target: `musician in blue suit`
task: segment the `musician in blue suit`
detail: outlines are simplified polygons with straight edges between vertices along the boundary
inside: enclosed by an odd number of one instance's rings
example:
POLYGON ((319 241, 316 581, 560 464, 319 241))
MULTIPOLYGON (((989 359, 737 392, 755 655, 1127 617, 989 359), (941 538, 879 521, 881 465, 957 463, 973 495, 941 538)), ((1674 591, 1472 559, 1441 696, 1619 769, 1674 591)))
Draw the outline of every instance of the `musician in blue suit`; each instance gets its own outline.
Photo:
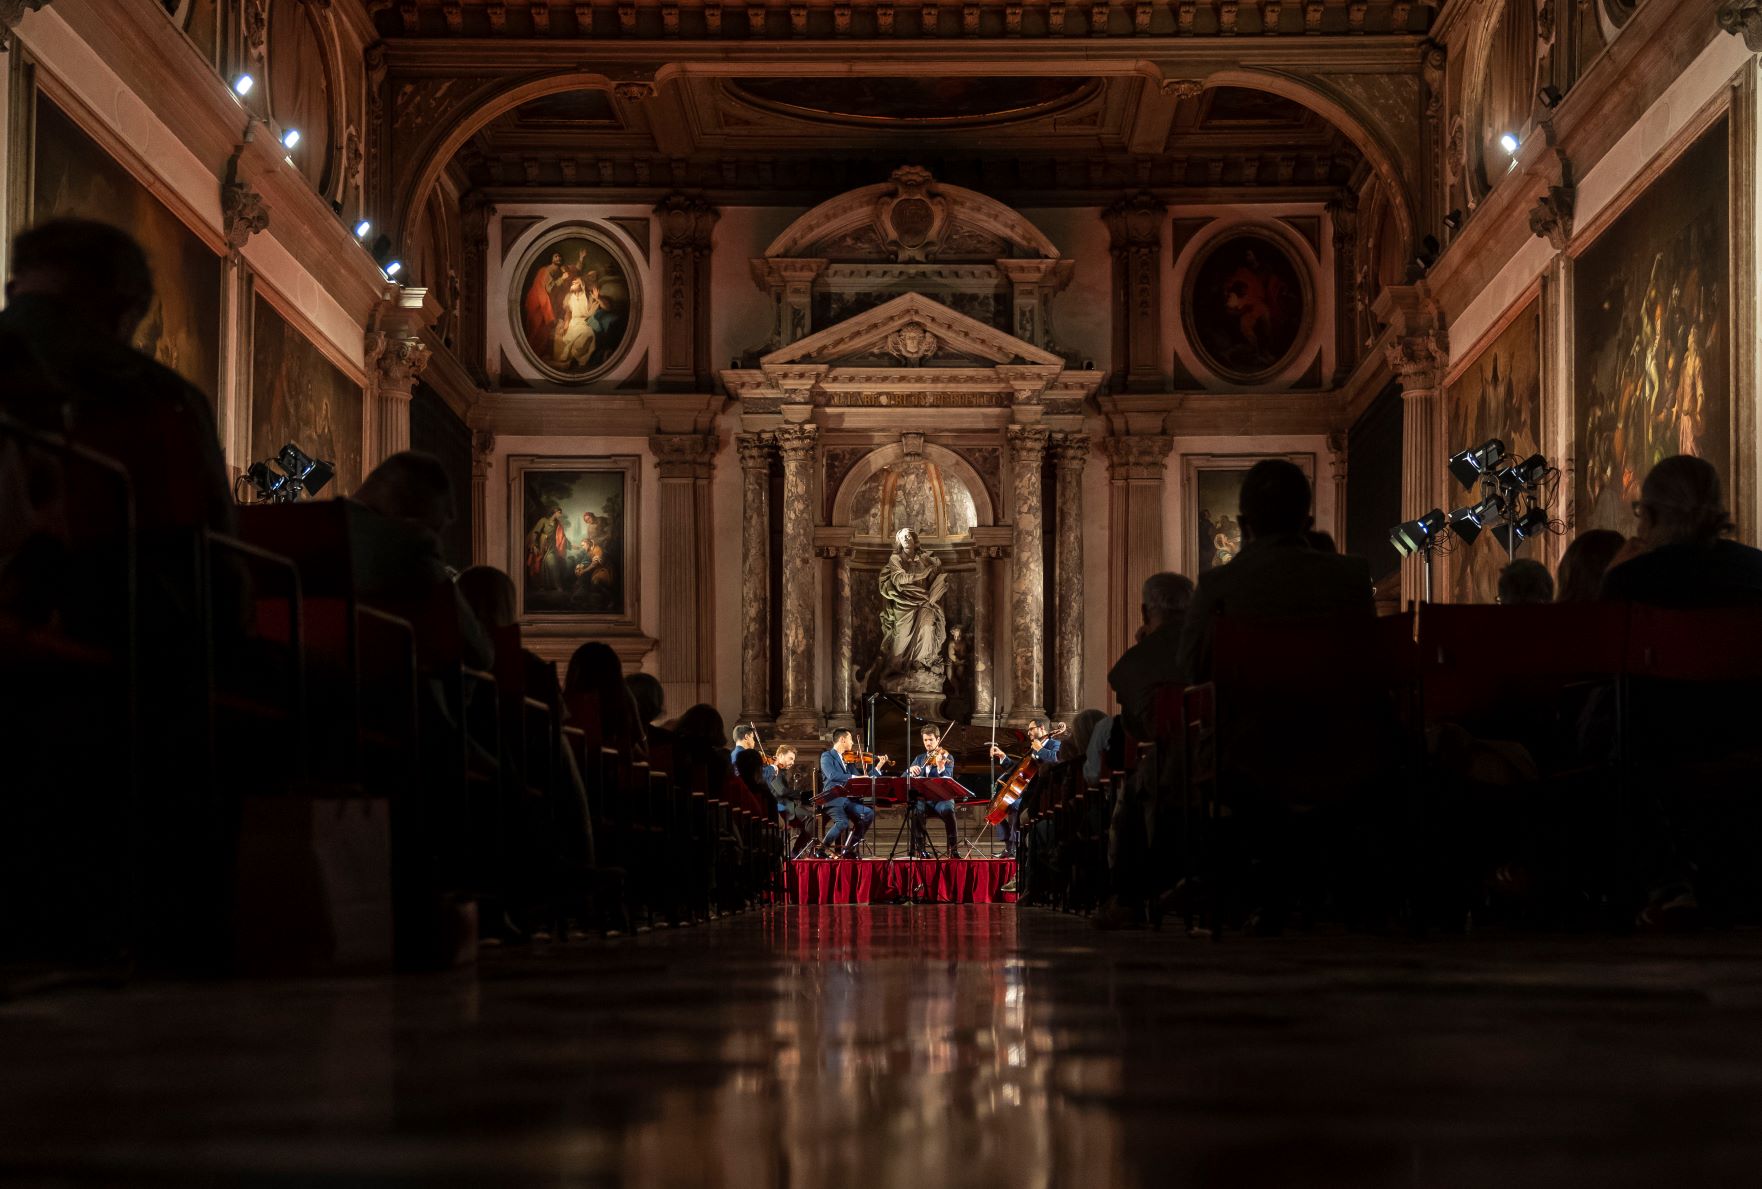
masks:
POLYGON ((852 777, 859 774, 858 770, 846 764, 841 753, 854 746, 854 733, 849 729, 840 729, 834 733, 831 747, 821 754, 820 762, 823 785, 819 798, 830 816, 832 823, 823 841, 827 851, 854 859, 864 836, 875 818, 875 811, 858 800, 844 796, 844 791, 852 777), (849 843, 844 846, 844 838, 847 833, 851 835, 849 843))
MULTIPOLYGON (((959 852, 955 813, 956 802, 951 799, 932 801, 914 797, 909 810, 913 815, 912 850, 919 857, 928 857, 929 849, 925 818, 927 814, 933 814, 944 822, 947 834, 948 857, 956 857, 959 852)), ((932 725, 922 729, 923 751, 912 762, 906 773, 909 777, 932 777, 953 778, 954 764, 951 755, 941 747, 941 733, 932 725)))
MULTIPOLYGON (((1028 754, 1042 767, 1058 762, 1061 747, 1060 741, 1052 736, 1052 723, 1044 716, 1030 719, 1027 732, 1028 754)), ((1007 851, 1013 850, 1019 829, 1019 818, 1026 796, 1010 807, 1004 820, 997 825, 997 837, 1007 851)), ((1011 758, 993 742, 990 749, 991 757, 1005 763, 1011 762, 1011 758)))

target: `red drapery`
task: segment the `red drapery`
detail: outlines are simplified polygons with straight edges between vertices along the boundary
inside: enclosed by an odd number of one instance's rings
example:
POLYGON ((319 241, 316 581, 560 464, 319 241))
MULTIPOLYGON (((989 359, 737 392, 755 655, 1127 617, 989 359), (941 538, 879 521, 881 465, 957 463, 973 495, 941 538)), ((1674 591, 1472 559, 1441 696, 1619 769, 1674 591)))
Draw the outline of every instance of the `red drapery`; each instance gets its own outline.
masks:
POLYGON ((1001 889, 1016 876, 1014 859, 945 859, 841 860, 805 859, 789 863, 788 902, 796 904, 860 904, 914 901, 920 903, 1013 903, 1015 894, 1001 889))

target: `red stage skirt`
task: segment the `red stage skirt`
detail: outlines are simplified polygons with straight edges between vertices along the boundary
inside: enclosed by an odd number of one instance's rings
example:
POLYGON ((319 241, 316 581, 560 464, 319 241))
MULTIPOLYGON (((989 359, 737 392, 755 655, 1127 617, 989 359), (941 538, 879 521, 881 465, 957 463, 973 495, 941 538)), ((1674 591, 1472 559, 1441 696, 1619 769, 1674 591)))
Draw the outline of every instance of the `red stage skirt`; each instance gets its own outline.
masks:
POLYGON ((1016 876, 1016 862, 1011 859, 924 859, 850 860, 800 859, 789 862, 787 902, 794 904, 857 904, 909 902, 922 903, 1006 903, 1015 901, 1015 893, 1001 890, 1016 876))

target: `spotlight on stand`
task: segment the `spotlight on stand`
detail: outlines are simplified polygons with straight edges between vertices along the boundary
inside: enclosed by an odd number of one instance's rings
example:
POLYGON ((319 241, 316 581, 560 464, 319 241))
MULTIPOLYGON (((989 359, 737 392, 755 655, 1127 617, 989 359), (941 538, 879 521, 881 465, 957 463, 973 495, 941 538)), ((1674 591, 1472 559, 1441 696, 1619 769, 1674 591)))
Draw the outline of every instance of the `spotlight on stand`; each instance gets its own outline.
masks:
POLYGON ((1495 438, 1487 441, 1477 448, 1460 452, 1450 458, 1447 465, 1449 471, 1466 490, 1473 490, 1477 481, 1483 476, 1493 472, 1499 462, 1504 458, 1506 447, 1503 440, 1495 438))
POLYGON ((1497 494, 1493 494, 1476 504, 1456 509, 1449 513, 1449 522, 1456 537, 1466 545, 1471 544, 1486 527, 1501 520, 1505 512, 1504 499, 1497 494))
POLYGON ((1499 472, 1498 477, 1502 486, 1515 490, 1536 487, 1546 477, 1548 466, 1544 456, 1538 453, 1506 467, 1499 472))
POLYGON ((1500 547, 1509 555, 1514 554, 1517 546, 1525 541, 1546 531, 1548 522, 1546 509, 1532 508, 1514 520, 1501 524, 1493 529, 1493 534, 1500 547))
POLYGON ((1431 548, 1448 524, 1444 511, 1435 508, 1429 512, 1414 520, 1397 525, 1391 532, 1390 540, 1401 556, 1409 556, 1431 548))
POLYGON ((241 502, 272 503, 289 503, 297 501, 303 494, 309 497, 323 489, 334 476, 336 468, 329 462, 314 459, 307 455, 294 443, 287 443, 275 458, 252 463, 235 487, 235 497, 241 502), (247 487, 252 498, 247 499, 241 489, 247 487))

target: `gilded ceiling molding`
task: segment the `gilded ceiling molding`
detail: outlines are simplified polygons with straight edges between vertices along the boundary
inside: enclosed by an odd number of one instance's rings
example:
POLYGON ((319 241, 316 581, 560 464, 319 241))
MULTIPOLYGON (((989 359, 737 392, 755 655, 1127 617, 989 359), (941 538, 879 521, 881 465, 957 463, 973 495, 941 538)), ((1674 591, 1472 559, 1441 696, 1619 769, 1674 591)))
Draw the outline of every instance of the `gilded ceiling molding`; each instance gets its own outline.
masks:
POLYGON ((40 10, 48 4, 50 0, 0 0, 0 53, 9 49, 12 41, 12 31, 19 23, 26 13, 40 10))

